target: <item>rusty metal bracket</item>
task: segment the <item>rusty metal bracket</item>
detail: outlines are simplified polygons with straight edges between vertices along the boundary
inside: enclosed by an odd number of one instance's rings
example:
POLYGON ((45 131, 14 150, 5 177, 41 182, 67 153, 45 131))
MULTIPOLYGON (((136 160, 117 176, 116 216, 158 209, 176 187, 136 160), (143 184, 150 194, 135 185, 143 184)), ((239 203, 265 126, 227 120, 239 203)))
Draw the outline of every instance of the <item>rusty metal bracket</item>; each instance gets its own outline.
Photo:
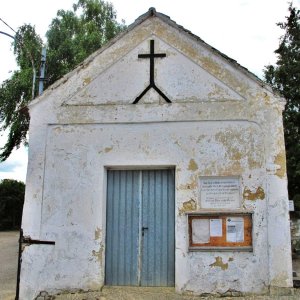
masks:
POLYGON ((55 245, 55 242, 53 241, 45 241, 32 239, 29 237, 24 237, 23 233, 23 229, 21 227, 20 232, 19 240, 18 259, 18 269, 17 274, 16 293, 15 300, 19 300, 19 296, 20 280, 21 269, 22 257, 22 244, 30 245, 37 244, 51 245, 55 245))
POLYGON ((23 237, 22 242, 20 243, 25 244, 31 245, 34 244, 40 244, 55 245, 55 242, 53 241, 48 241, 36 240, 32 239, 29 237, 23 237))

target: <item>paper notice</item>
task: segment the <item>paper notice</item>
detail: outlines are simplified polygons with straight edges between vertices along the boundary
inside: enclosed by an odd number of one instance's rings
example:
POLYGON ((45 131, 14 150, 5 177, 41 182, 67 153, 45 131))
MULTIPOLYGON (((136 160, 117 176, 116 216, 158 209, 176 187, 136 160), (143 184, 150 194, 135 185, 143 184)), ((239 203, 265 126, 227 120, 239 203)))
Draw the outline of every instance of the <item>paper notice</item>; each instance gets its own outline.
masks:
POLYGON ((226 236, 227 242, 244 242, 244 219, 241 217, 234 217, 230 218, 227 218, 226 221, 226 236))
POLYGON ((192 222, 192 239, 193 243, 197 244, 208 243, 210 242, 209 227, 209 219, 193 219, 192 222))
POLYGON ((210 236, 213 237, 222 237, 223 234, 222 229, 222 219, 210 219, 210 236))

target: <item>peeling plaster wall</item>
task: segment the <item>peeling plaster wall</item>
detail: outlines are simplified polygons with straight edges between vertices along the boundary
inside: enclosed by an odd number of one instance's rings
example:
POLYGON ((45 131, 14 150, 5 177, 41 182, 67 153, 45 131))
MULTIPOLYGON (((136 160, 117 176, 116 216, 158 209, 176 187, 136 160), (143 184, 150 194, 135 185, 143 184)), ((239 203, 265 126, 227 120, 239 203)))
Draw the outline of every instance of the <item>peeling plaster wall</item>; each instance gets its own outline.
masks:
POLYGON ((65 77, 30 106, 31 115, 29 160, 23 222, 24 234, 36 239, 55 240, 55 246, 35 245, 25 247, 22 255, 21 290, 21 299, 32 299, 43 290, 54 293, 64 290, 94 290, 103 287, 105 270, 106 168, 115 166, 136 168, 176 166, 176 229, 176 291, 184 293, 224 293, 229 290, 251 293, 265 293, 271 287, 292 287, 292 282, 284 144, 281 115, 283 106, 279 99, 248 76, 241 70, 237 70, 222 57, 217 55, 187 34, 157 18, 150 18, 129 32, 123 37, 88 60, 80 67, 65 77), (188 252, 188 246, 186 211, 202 211, 199 196, 199 180, 200 176, 239 176, 241 184, 241 209, 253 210, 253 252, 188 252), (174 103, 168 105, 152 90, 136 105, 131 104, 147 85, 149 76, 149 60, 137 60, 138 53, 148 53, 148 39, 155 39, 155 51, 167 53, 167 58, 155 60, 155 81, 174 103))

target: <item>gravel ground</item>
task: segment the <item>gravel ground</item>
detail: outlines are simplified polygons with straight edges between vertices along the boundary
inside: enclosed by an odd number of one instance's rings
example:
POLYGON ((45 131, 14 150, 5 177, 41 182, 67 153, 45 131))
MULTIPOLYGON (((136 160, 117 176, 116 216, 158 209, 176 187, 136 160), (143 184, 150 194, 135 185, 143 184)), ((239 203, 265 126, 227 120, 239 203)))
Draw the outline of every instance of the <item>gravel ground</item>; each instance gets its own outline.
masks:
POLYGON ((17 269, 18 261, 17 263, 18 251, 18 247, 19 231, 6 231, 4 232, 0 232, 0 300, 9 300, 14 299, 15 295, 16 285, 17 269))
POLYGON ((284 296, 277 294, 270 296, 259 296, 255 295, 242 297, 217 297, 211 296, 203 297, 188 295, 183 295, 175 294, 173 289, 156 288, 152 291, 151 288, 111 287, 106 287, 100 292, 77 293, 71 294, 64 294, 57 296, 53 298, 41 298, 41 300, 55 299, 56 300, 210 300, 214 299, 225 300, 269 300, 273 299, 288 300, 300 300, 300 290, 295 289, 291 291, 293 295, 288 296, 284 296))

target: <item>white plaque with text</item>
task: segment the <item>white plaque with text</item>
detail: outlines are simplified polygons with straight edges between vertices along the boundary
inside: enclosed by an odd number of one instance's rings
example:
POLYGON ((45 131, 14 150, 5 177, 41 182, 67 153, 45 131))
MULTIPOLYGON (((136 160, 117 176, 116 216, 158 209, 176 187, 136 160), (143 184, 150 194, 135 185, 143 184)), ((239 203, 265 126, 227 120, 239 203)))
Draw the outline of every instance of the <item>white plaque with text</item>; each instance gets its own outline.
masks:
POLYGON ((204 178, 200 179, 200 190, 201 208, 219 209, 225 209, 240 208, 240 183, 239 178, 227 177, 213 177, 211 178, 204 178))

